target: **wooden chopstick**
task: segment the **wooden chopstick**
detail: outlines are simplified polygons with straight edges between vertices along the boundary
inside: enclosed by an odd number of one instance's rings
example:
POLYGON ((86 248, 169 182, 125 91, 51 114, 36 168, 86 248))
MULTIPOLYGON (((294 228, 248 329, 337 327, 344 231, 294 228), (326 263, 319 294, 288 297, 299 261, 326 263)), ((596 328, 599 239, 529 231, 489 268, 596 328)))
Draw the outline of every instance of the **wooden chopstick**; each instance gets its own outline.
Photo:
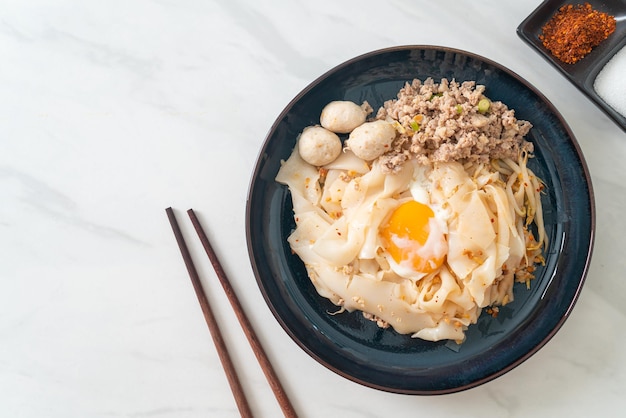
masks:
POLYGON ((213 314, 192 259, 173 211, 171 207, 166 209, 167 214, 184 261, 190 277, 202 310, 227 378, 240 413, 242 417, 251 417, 253 416, 235 369, 222 336, 216 319, 213 314))
POLYGON ((218 278, 225 292, 260 365, 285 417, 291 418, 297 415, 266 354, 253 328, 244 311, 234 290, 231 285, 229 280, 200 223, 193 210, 189 209, 188 214, 194 226, 202 244, 214 268, 218 278))

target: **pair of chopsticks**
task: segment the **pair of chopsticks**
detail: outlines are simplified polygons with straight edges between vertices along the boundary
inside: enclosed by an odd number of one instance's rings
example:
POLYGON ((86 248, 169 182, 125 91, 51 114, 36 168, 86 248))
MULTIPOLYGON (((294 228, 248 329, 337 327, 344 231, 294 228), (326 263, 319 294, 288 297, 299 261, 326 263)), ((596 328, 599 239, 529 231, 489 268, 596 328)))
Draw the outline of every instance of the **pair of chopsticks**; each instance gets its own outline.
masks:
MULTIPOLYGON (((187 212, 213 267, 259 363, 285 417, 298 417, 286 394, 239 301, 198 219, 191 208, 187 212)), ((213 314, 187 246, 173 210, 170 206, 166 211, 168 217, 199 302, 230 386, 238 408, 242 417, 253 417, 251 410, 222 336, 216 319, 213 314)))

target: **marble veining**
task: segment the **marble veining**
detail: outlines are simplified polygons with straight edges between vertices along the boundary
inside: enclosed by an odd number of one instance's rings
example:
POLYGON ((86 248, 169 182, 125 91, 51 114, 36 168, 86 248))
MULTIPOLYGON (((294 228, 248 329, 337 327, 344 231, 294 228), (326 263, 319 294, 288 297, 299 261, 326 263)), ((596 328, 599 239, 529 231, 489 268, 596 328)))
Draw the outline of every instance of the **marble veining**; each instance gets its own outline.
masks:
POLYGON ((516 36, 515 27, 539 5, 539 1, 355 1, 154 0, 95 2, 35 0, 0 4, 0 366, 0 415, 10 417, 235 417, 239 415, 163 210, 171 205, 176 210, 256 416, 279 417, 279 409, 184 212, 192 207, 204 223, 235 289, 294 404, 302 417, 481 416, 515 417, 610 416, 624 404, 622 391, 626 382, 624 269, 626 186, 626 136, 606 116, 516 36), (244 232, 244 211, 250 176, 261 145, 275 118, 295 95, 317 77, 341 62, 374 49, 406 44, 432 44, 468 50, 504 64, 536 86, 557 107, 576 135, 592 175, 597 209, 597 228, 594 254, 585 287, 571 315, 558 334, 534 356, 499 379, 471 390, 447 396, 413 397, 382 392, 355 384, 325 369, 296 346, 278 325, 262 298, 249 265, 244 232))

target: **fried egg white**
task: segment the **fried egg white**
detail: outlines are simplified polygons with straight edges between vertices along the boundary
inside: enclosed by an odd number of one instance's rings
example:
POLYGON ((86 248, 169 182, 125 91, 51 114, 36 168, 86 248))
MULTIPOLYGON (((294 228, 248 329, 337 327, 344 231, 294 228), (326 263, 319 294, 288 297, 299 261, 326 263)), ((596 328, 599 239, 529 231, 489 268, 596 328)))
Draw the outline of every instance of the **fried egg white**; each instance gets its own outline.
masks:
POLYGON ((446 238, 448 213, 444 209, 440 202, 433 202, 429 191, 432 187, 432 181, 429 177, 430 167, 414 164, 412 179, 408 187, 411 198, 402 202, 388 215, 388 219, 380 229, 380 235, 385 257, 394 272, 404 278, 417 280, 424 276, 437 270, 443 264, 448 251, 448 247, 446 238))

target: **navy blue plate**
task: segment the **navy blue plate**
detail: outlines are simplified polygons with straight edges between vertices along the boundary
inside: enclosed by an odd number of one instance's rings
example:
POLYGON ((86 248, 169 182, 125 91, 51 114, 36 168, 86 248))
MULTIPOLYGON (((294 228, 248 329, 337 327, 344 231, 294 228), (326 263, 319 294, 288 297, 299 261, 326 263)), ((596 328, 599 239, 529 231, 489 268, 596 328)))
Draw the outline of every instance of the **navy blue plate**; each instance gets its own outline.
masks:
POLYGON ((288 104, 271 128, 261 149, 252 177, 246 209, 246 230, 249 255, 257 282, 269 307, 282 327, 298 345, 322 365, 344 377, 365 386, 396 393, 426 395, 456 392, 482 384, 507 372, 531 356, 553 336, 567 318, 581 291, 591 255, 595 225, 595 213, 592 188, 587 167, 573 134, 558 112, 544 96, 516 74, 496 63, 474 54, 454 49, 429 46, 402 46, 371 52, 348 61, 327 72, 309 85, 288 104), (540 268, 530 290, 523 285, 516 285, 515 301, 501 308, 497 319, 485 314, 468 330, 466 341, 461 345, 449 342, 428 342, 401 335, 390 329, 381 329, 358 312, 329 315, 338 309, 318 294, 309 280, 301 260, 291 252, 286 239, 294 227, 291 199, 288 189, 274 181, 282 160, 288 158, 298 135, 306 126, 319 123, 319 115, 324 105, 333 100, 367 101, 376 109, 386 100, 393 98, 406 81, 428 77, 475 81, 486 86, 486 95, 494 100, 500 100, 515 110, 518 118, 530 121, 534 126, 527 138, 535 143, 535 158, 528 164, 547 184, 543 203, 550 244, 545 267, 540 268))

